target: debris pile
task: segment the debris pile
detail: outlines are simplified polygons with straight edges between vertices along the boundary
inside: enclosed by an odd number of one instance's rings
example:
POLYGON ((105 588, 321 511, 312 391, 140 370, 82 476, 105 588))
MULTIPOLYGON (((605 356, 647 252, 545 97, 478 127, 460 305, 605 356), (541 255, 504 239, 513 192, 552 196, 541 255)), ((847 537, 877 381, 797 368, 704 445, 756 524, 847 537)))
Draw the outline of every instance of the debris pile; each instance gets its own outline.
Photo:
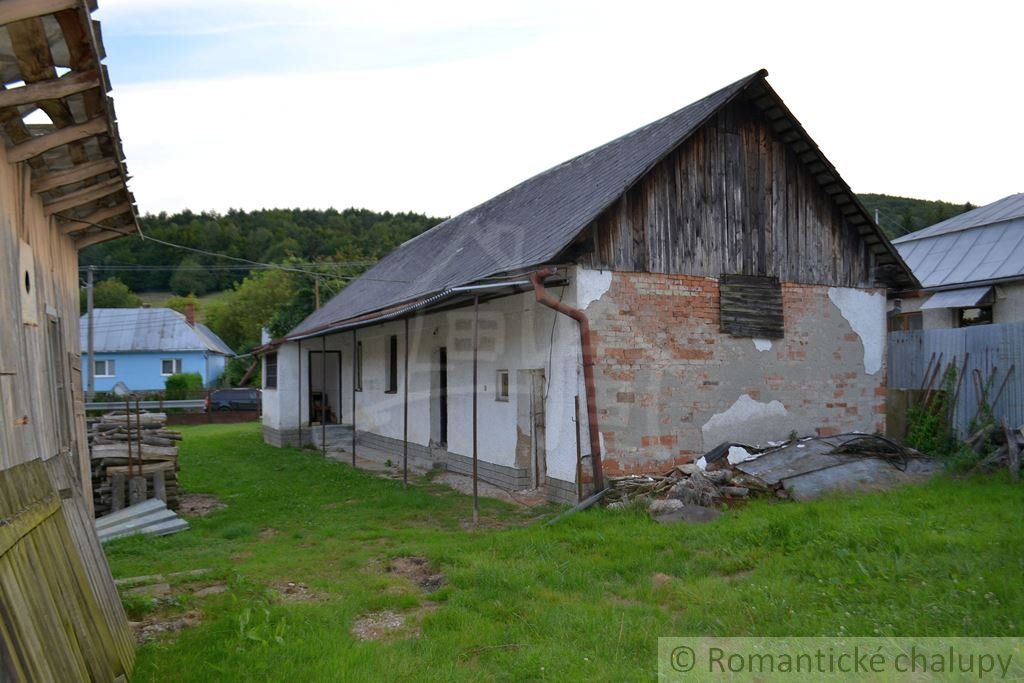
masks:
POLYGON ((1000 426, 992 423, 983 427, 969 437, 964 443, 964 447, 971 449, 980 459, 973 471, 990 471, 1007 467, 1014 481, 1020 478, 1022 454, 1024 450, 1024 424, 1014 430, 1010 429, 1008 421, 1003 417, 1000 426))
MULTIPOLYGON (((941 469, 939 463, 886 437, 853 433, 829 437, 808 437, 756 447, 734 443, 721 444, 695 462, 677 466, 663 475, 637 475, 609 478, 610 490, 604 495, 604 503, 611 509, 621 509, 633 504, 645 505, 654 518, 691 521, 693 510, 735 505, 755 497, 771 497, 783 499, 808 499, 829 491, 858 489, 865 490, 884 488, 926 478, 941 469)), ((714 515, 703 514, 700 522, 714 515)))
POLYGON ((159 498, 172 510, 178 508, 180 489, 178 479, 178 442, 182 439, 179 432, 166 429, 166 413, 113 411, 90 423, 88 433, 91 456, 94 507, 97 518, 151 498, 159 498))

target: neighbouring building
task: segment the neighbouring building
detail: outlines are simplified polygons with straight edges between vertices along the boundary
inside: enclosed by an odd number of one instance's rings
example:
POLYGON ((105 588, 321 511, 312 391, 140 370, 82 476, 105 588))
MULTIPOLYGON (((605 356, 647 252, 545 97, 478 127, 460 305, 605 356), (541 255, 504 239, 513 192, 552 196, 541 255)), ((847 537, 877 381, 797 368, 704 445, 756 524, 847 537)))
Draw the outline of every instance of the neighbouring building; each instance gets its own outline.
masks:
POLYGON ((90 15, 92 4, 77 0, 0 1, 0 247, 0 532, 0 681, 126 680, 134 662, 134 641, 92 524, 89 451, 86 438, 79 340, 79 251, 88 245, 126 235, 138 235, 137 213, 130 192, 110 90, 98 25, 90 15))
MULTIPOLYGON (((164 390, 166 378, 181 373, 198 373, 203 379, 204 386, 213 386, 224 371, 227 360, 235 355, 231 348, 207 327, 195 321, 193 308, 187 308, 183 314, 168 308, 95 309, 93 313, 95 329, 93 343, 95 358, 93 362, 95 391, 109 392, 119 385, 130 391, 164 390)), ((80 344, 82 349, 87 349, 88 315, 82 315, 80 326, 80 344)), ((83 353, 83 366, 88 367, 88 353, 83 353)))
POLYGON ((893 240, 894 245, 922 285, 923 289, 903 294, 893 302, 890 312, 890 330, 944 329, 996 323, 1024 322, 1024 192, 1002 199, 893 240))
POLYGON ((400 461, 406 446, 412 465, 468 472, 475 452, 481 479, 509 488, 545 486, 550 499, 572 502, 606 474, 660 471, 695 458, 724 441, 759 442, 800 434, 882 430, 885 416, 885 324, 887 288, 916 288, 917 282, 849 188, 765 79, 761 70, 657 121, 556 166, 401 245, 284 337, 264 347, 263 437, 274 445, 316 444, 347 448, 353 428, 360 454, 400 461))

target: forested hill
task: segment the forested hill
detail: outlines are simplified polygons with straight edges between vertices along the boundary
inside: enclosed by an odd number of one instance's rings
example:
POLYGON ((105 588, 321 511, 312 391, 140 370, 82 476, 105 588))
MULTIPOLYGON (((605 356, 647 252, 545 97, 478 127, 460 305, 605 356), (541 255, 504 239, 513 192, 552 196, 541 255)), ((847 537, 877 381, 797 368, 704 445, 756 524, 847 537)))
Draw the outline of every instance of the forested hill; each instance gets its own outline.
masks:
MULTIPOLYGON (((435 225, 444 219, 412 213, 380 213, 363 209, 333 210, 269 209, 250 211, 232 210, 225 214, 183 212, 175 214, 146 215, 141 221, 144 232, 152 237, 201 250, 262 263, 281 263, 287 261, 373 262, 402 243, 435 225)), ((121 239, 88 248, 81 253, 80 265, 117 266, 123 269, 101 268, 100 277, 115 276, 135 291, 170 290, 178 294, 198 294, 228 289, 246 275, 248 271, 225 267, 239 264, 230 260, 169 247, 156 242, 134 239, 121 239)), ((356 265, 354 274, 362 269, 356 265)))
POLYGON ((971 204, 956 204, 948 202, 907 198, 880 194, 861 194, 857 196, 874 218, 877 212, 879 224, 891 239, 922 229, 976 207, 971 204))

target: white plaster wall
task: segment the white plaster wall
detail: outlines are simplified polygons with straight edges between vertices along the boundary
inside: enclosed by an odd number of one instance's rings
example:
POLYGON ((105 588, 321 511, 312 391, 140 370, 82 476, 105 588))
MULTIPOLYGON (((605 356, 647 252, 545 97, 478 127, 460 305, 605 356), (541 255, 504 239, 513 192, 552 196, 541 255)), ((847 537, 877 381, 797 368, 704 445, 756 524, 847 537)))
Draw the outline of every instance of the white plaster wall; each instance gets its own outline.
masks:
MULTIPOLYGON (((575 321, 537 303, 529 292, 480 304, 480 349, 478 353, 478 454, 481 459, 498 465, 515 466, 517 411, 517 369, 544 369, 547 387, 545 440, 548 476, 574 483, 576 466, 574 396, 580 395, 582 454, 589 454, 578 326, 575 321), (510 382, 509 401, 496 401, 495 383, 498 369, 509 369, 510 382)), ((409 441, 429 447, 432 433, 431 387, 436 381, 438 350, 446 346, 448 362, 448 451, 467 456, 472 455, 472 336, 473 308, 469 307, 419 316, 409 320, 409 441)), ((400 320, 361 329, 356 334, 363 347, 362 391, 355 392, 357 429, 397 439, 403 438, 405 323, 400 320), (398 337, 398 392, 385 393, 388 341, 391 334, 398 337)), ((279 349, 278 390, 264 390, 264 424, 275 429, 295 429, 298 425, 298 391, 302 397, 302 425, 308 424, 307 350, 320 350, 320 340, 304 341, 300 368, 301 390, 296 379, 297 343, 286 344, 279 349)), ((328 337, 327 350, 342 350, 343 422, 351 425, 352 385, 352 332, 346 332, 328 337)), ((571 284, 564 288, 552 288, 552 294, 575 306, 575 287, 571 284)))
POLYGON ((995 292, 996 296, 993 308, 993 323, 1007 323, 1024 321, 1024 282, 1013 282, 995 286, 995 292))
POLYGON ((861 289, 833 287, 828 290, 828 296, 860 339, 864 353, 863 362, 866 374, 874 375, 881 370, 884 358, 886 337, 886 298, 883 293, 865 291, 861 289))

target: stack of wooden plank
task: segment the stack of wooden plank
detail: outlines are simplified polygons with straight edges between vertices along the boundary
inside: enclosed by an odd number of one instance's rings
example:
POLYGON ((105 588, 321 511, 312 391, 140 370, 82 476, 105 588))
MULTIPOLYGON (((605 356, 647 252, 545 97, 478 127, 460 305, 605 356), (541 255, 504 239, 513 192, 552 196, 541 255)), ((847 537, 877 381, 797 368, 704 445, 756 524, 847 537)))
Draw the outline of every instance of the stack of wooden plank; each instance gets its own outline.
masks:
POLYGON ((164 501, 169 509, 177 509, 180 490, 178 479, 179 466, 177 445, 181 438, 181 433, 166 429, 166 414, 160 413, 115 411, 106 414, 89 424, 89 432, 95 512, 98 517, 151 498, 158 498, 164 501))

